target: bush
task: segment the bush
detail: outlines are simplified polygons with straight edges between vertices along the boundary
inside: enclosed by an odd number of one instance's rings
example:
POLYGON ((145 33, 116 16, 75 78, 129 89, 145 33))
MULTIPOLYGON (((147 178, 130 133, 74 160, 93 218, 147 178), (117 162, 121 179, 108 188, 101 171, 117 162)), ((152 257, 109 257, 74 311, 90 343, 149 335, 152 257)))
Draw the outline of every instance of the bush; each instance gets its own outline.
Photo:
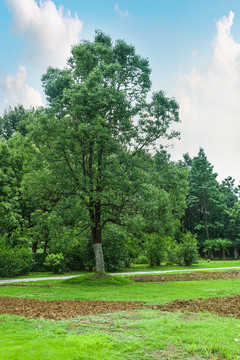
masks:
MULTIPOLYGON (((62 253, 65 259, 67 270, 78 270, 87 269, 91 271, 95 268, 95 258, 91 235, 90 237, 90 232, 81 232, 81 229, 76 228, 71 230, 65 229, 60 238, 51 239, 49 246, 50 253, 55 254, 62 253)), ((136 256, 137 243, 131 239, 123 228, 112 224, 109 224, 104 228, 102 236, 104 260, 106 271, 116 271, 122 268, 130 265, 130 264, 136 256)))
MULTIPOLYGON (((117 271, 125 267, 129 267, 135 256, 136 249, 135 248, 136 244, 127 234, 124 229, 118 226, 111 224, 105 227, 103 234, 103 247, 104 259, 105 267, 106 271, 117 271)), ((95 264, 95 258, 94 261, 95 264)))
POLYGON ((72 271, 81 270, 85 268, 92 270, 95 264, 94 259, 94 251, 90 239, 86 234, 82 234, 81 238, 77 239, 71 232, 67 232, 59 239, 53 239, 49 244, 50 253, 55 254, 62 253, 65 259, 66 265, 66 269, 72 271))
POLYGON ((199 254, 198 256, 197 242, 196 237, 191 235, 191 233, 187 233, 182 236, 181 242, 178 244, 176 243, 171 245, 168 250, 168 254, 167 257, 170 262, 177 264, 181 266, 188 266, 193 264, 197 264, 198 262, 199 254))
POLYGON ((64 257, 62 253, 57 253, 59 254, 50 254, 47 256, 45 261, 44 264, 49 270, 54 272, 55 273, 62 273, 65 271, 66 267, 66 263, 64 257))
POLYGON ((151 267, 155 266, 159 266, 165 259, 166 255, 166 247, 167 241, 166 237, 164 237, 154 233, 155 234, 151 234, 145 235, 146 255, 149 263, 151 267))
POLYGON ((148 259, 146 255, 139 255, 134 259, 133 263, 136 264, 140 265, 144 264, 148 264, 149 260, 148 262, 148 259))
POLYGON ((31 250, 29 249, 21 248, 17 247, 13 248, 9 247, 4 244, 1 244, 0 249, 0 277, 9 277, 13 276, 24 275, 28 273, 31 269, 34 263, 31 250))
POLYGON ((45 268, 44 263, 48 254, 44 253, 33 253, 33 255, 34 263, 32 268, 31 271, 38 272, 42 272, 46 271, 46 266, 45 268))

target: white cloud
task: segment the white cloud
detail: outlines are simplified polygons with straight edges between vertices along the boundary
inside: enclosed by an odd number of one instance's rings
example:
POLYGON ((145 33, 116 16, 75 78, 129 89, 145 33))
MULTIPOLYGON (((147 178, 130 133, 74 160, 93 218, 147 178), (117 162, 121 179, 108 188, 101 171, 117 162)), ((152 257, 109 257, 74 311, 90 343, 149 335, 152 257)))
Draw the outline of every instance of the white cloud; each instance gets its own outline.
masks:
POLYGON ((121 19, 124 18, 128 17, 130 14, 131 13, 127 10, 126 10, 123 12, 120 8, 118 4, 115 4, 115 11, 119 16, 121 19))
POLYGON ((40 0, 39 4, 34 0, 5 0, 14 17, 13 30, 16 34, 21 34, 25 37, 27 45, 28 61, 29 59, 36 68, 38 66, 41 71, 45 71, 46 67, 51 66, 61 67, 65 65, 67 59, 70 55, 71 46, 78 43, 83 24, 76 14, 72 18, 70 11, 64 12, 63 7, 57 8, 54 2, 50 0, 40 0))
POLYGON ((198 49, 194 49, 191 54, 191 58, 192 58, 196 57, 199 53, 198 49))
POLYGON ((5 108, 19 104, 21 104, 27 108, 34 106, 34 107, 43 105, 42 98, 40 92, 27 84, 27 72, 25 67, 20 65, 17 72, 16 76, 9 74, 3 81, 2 79, 0 89, 3 93, 4 103, 5 108))
POLYGON ((238 165, 239 161, 240 145, 239 137, 240 129, 240 43, 234 39, 231 33, 231 29, 233 25, 234 14, 231 10, 229 16, 225 16, 216 22, 217 33, 212 44, 213 49, 211 57, 207 64, 203 64, 202 69, 192 68, 190 72, 179 76, 176 85, 176 97, 180 104, 180 115, 183 123, 180 125, 181 137, 181 142, 175 144, 174 157, 179 157, 180 153, 188 152, 194 157, 197 153, 201 145, 204 148, 209 160, 215 167, 215 171, 219 173, 220 177, 232 176, 240 181, 240 169, 238 165))

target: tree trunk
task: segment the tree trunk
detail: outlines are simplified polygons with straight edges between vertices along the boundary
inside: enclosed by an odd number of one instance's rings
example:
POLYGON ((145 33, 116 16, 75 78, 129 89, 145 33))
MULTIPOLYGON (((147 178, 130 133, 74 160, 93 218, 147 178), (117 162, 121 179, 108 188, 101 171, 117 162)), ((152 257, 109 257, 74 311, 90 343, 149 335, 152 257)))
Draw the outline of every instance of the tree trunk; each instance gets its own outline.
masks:
POLYGON ((91 229, 92 237, 94 248, 95 258, 96 264, 95 271, 101 273, 105 272, 104 259, 102 245, 102 236, 101 223, 100 204, 96 204, 90 207, 90 217, 93 225, 92 225, 91 229))
POLYGON ((102 234, 101 230, 100 223, 97 223, 96 225, 92 227, 92 236, 94 247, 95 258, 96 264, 95 271, 98 272, 102 273, 105 272, 104 259, 102 245, 102 234))
POLYGON ((96 269, 95 271, 99 273, 103 273, 105 272, 104 259, 103 254, 102 243, 95 243, 94 245, 94 249, 96 264, 96 269))
POLYGON ((237 259, 239 259, 239 255, 236 247, 234 247, 234 257, 235 261, 237 259))
POLYGON ((207 208, 206 195, 204 190, 204 215, 205 231, 207 240, 209 240, 208 222, 207 213, 207 208))
POLYGON ((102 239, 101 216, 101 205, 100 200, 94 200, 94 196, 101 194, 101 162, 102 158, 101 149, 98 155, 97 161, 98 167, 97 182, 95 192, 94 189, 93 162, 93 145, 92 143, 90 148, 89 163, 89 167, 90 189, 91 193, 90 200, 89 212, 91 223, 91 229, 92 237, 94 248, 95 258, 96 264, 95 271, 99 273, 105 273, 104 259, 102 245, 102 239))
POLYGON ((44 254, 46 254, 48 242, 48 240, 45 240, 44 247, 44 254))
POLYGON ((38 244, 38 242, 34 242, 32 245, 32 252, 35 253, 36 253, 38 244))
POLYGON ((213 259, 213 254, 212 249, 208 249, 208 253, 209 259, 213 259))

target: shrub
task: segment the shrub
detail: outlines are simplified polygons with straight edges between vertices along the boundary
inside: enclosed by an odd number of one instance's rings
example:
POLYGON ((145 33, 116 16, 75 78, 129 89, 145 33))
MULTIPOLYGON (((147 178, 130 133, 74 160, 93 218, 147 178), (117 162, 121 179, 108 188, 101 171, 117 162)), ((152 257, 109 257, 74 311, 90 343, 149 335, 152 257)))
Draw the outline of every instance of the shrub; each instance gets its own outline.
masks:
POLYGON ((47 256, 45 261, 44 264, 49 270, 54 272, 55 273, 62 273, 64 272, 66 268, 66 264, 65 259, 62 253, 57 253, 59 254, 50 254, 47 256))
POLYGON ((134 259, 133 263, 134 261, 134 264, 140 264, 138 265, 144 264, 148 264, 149 260, 148 262, 148 259, 146 255, 139 255, 134 259))
POLYGON ((34 263, 31 250, 29 249, 22 248, 18 247, 13 248, 9 247, 4 244, 0 244, 0 277, 8 277, 22 275, 27 274, 31 269, 34 263))
POLYGON ((166 256, 166 247, 167 241, 166 237, 161 236, 155 233, 153 234, 149 234, 145 235, 146 255, 149 263, 151 267, 155 266, 159 266, 164 260, 166 256))
MULTIPOLYGON (((93 270, 95 266, 95 259, 94 250, 90 234, 86 231, 79 236, 80 230, 76 229, 73 231, 66 231, 60 239, 52 239, 49 245, 50 252, 55 254, 62 253, 66 262, 66 268, 69 270, 79 270, 84 269, 93 270)), ((104 229, 102 235, 104 259, 106 271, 117 271, 125 266, 129 266, 132 261, 136 256, 135 252, 137 244, 128 236, 123 228, 109 223, 104 229)))
POLYGON ((119 270, 124 267, 129 267, 132 261, 135 256, 135 244, 133 240, 128 236, 124 229, 118 226, 111 224, 105 227, 103 234, 103 247, 104 259, 106 271, 115 271, 119 270))
POLYGON ((44 253, 34 253, 32 254, 33 256, 34 262, 33 266, 31 270, 35 272, 42 272, 46 271, 46 266, 45 268, 44 263, 48 254, 44 253))
POLYGON ((192 234, 188 232, 182 236, 181 242, 179 244, 175 243, 176 244, 172 243, 168 250, 168 254, 167 257, 169 262, 175 263, 181 266, 188 266, 193 264, 197 264, 198 262, 199 254, 198 256, 197 242, 196 237, 191 235, 192 234))
POLYGON ((51 253, 55 254, 62 253, 65 259, 66 265, 66 269, 71 271, 80 270, 87 268, 90 270, 94 267, 94 251, 89 238, 86 234, 82 234, 81 238, 78 239, 70 232, 64 234, 60 239, 54 239, 50 242, 49 247, 51 253))

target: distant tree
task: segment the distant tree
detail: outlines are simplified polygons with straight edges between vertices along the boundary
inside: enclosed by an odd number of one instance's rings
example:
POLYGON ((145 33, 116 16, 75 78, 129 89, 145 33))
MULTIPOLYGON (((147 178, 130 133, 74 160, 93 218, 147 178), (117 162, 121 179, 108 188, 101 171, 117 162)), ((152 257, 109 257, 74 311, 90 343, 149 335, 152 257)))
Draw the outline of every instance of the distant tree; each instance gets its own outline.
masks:
POLYGON ((188 159, 189 174, 189 193, 187 198, 186 227, 194 233, 198 234, 198 239, 201 243, 205 239, 209 240, 211 238, 219 237, 219 233, 223 227, 223 223, 221 221, 221 214, 224 210, 225 207, 222 201, 218 183, 216 179, 217 174, 213 172, 213 167, 207 159, 203 149, 200 148, 198 155, 191 160, 188 159))
POLYGON ((16 228, 21 220, 20 210, 19 201, 18 203, 19 195, 19 181, 18 183, 20 169, 18 165, 18 161, 9 144, 1 140, 0 141, 0 234, 2 235, 6 233, 8 234, 15 228, 16 228))
POLYGON ((10 107, 9 109, 5 111, 3 117, 0 117, 0 138, 1 136, 6 140, 7 140, 11 138, 16 132, 18 132, 25 136, 27 132, 27 125, 28 119, 32 111, 33 110, 26 110, 22 105, 18 105, 13 108, 10 107))
POLYGON ((240 205, 239 201, 237 202, 235 202, 234 206, 232 208, 227 211, 227 213, 229 217, 229 222, 228 233, 229 237, 232 242, 234 253, 234 258, 237 259, 239 258, 238 248, 240 244, 240 205))

